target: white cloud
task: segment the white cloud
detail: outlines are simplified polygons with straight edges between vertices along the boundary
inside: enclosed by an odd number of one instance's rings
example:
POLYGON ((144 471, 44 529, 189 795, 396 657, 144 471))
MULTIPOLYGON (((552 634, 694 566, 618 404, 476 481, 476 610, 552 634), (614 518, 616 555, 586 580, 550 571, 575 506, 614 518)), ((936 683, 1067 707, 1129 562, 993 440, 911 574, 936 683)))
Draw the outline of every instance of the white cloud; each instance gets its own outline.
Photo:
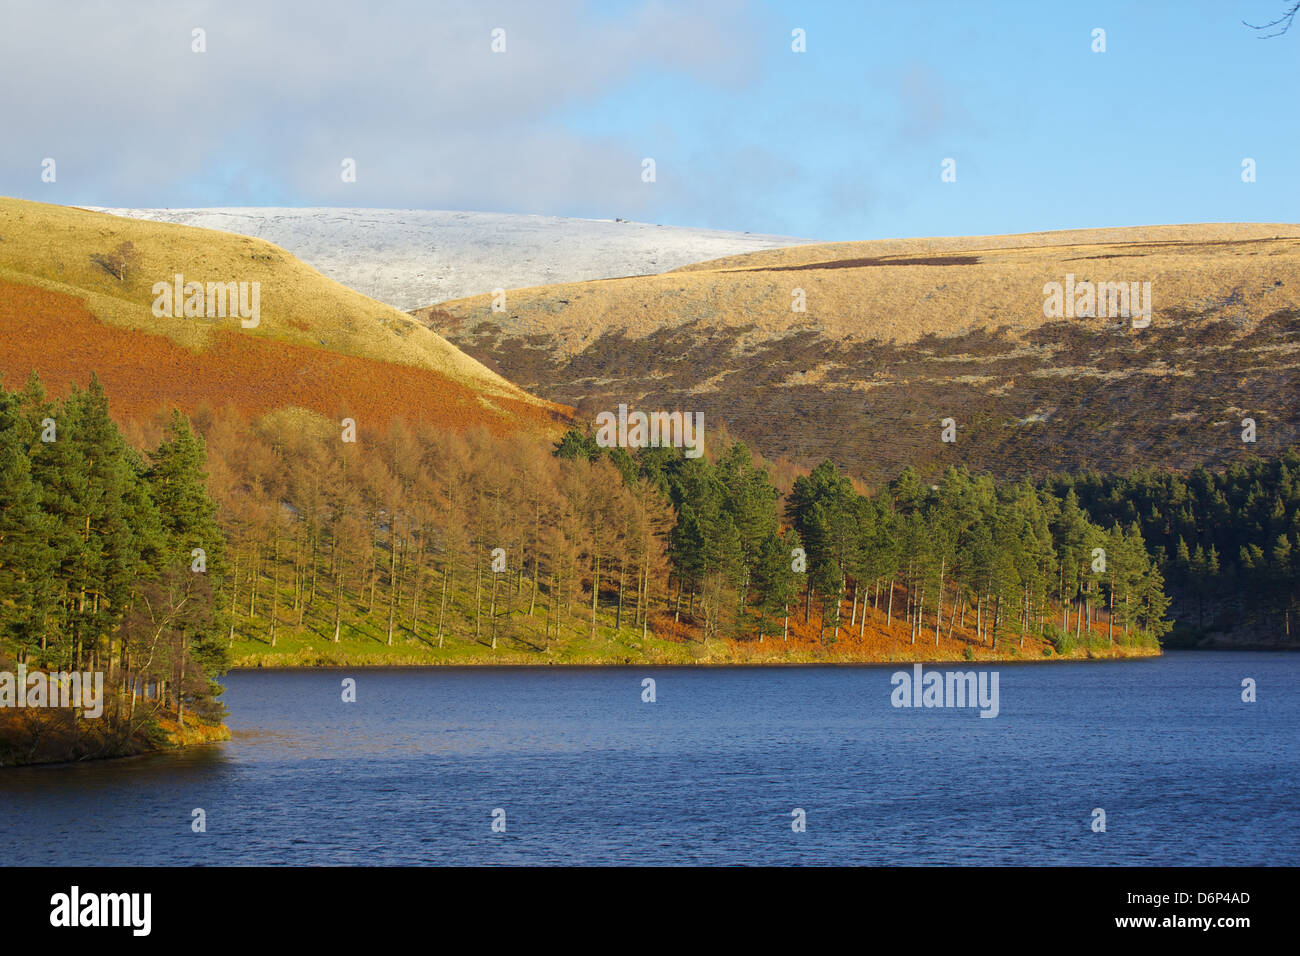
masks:
POLYGON ((632 3, 614 17, 601 5, 564 0, 495 3, 230 2, 212 3, 146 0, 115 9, 98 2, 48 4, 39 2, 10 4, 0 27, 0 79, 6 91, 6 148, 0 158, 0 191, 60 202, 146 205, 257 201, 267 188, 287 202, 555 211, 575 202, 639 214, 651 196, 639 183, 640 154, 624 143, 592 140, 564 128, 559 112, 600 98, 647 70, 676 71, 705 84, 742 85, 752 69, 754 19, 743 2, 715 4, 705 13, 688 0, 632 3), (50 155, 59 162, 59 194, 39 189, 40 160, 50 155), (344 188, 337 175, 344 156, 358 159, 358 183, 344 188), (490 30, 506 29, 507 53, 490 52, 490 30), (191 53, 191 29, 206 29, 207 53, 191 53))

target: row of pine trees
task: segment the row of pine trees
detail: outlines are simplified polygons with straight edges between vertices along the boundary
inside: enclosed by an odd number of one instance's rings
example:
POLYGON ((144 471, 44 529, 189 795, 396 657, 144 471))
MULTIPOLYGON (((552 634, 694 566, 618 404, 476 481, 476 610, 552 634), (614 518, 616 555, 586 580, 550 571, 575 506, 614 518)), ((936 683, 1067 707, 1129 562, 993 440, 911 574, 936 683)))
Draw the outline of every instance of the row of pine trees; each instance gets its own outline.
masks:
POLYGON ((1186 475, 1149 468, 1125 475, 1105 475, 1094 472, 1054 478, 1049 484, 1056 494, 1074 493, 1089 515, 1100 523, 1136 524, 1165 570, 1180 629, 1193 639, 1210 630, 1248 630, 1289 639, 1294 625, 1300 575, 1300 452, 1292 448, 1279 457, 1234 463, 1218 473, 1199 466, 1186 475))
POLYGON ((0 659, 50 671, 103 671, 110 691, 109 715, 140 725, 161 714, 219 718, 218 686, 211 678, 225 670, 225 654, 213 599, 224 569, 224 540, 206 484, 203 445, 184 416, 173 413, 162 442, 143 456, 128 445, 109 414, 108 400, 98 380, 58 401, 50 400, 34 374, 20 391, 0 388, 0 659))
POLYGON ((864 631, 866 605, 884 613, 886 626, 898 619, 908 624, 911 642, 950 636, 957 625, 973 624, 979 640, 995 648, 1007 635, 1021 642, 1030 632, 1062 645, 1074 642, 1104 618, 1108 639, 1158 638, 1169 630, 1163 575, 1149 553, 1139 523, 1100 525, 1089 519, 1072 490, 1059 497, 1029 482, 997 483, 988 475, 972 476, 963 468, 949 468, 938 484, 925 484, 911 468, 874 495, 863 494, 829 461, 796 480, 784 501, 765 470, 742 443, 731 443, 714 462, 662 448, 643 449, 634 457, 622 449, 601 450, 590 436, 573 430, 556 447, 562 457, 612 460, 628 480, 650 480, 672 501, 676 519, 669 538, 673 614, 699 616, 705 635, 786 636, 791 612, 801 614, 806 624, 817 610, 823 641, 834 642, 848 628, 864 631))

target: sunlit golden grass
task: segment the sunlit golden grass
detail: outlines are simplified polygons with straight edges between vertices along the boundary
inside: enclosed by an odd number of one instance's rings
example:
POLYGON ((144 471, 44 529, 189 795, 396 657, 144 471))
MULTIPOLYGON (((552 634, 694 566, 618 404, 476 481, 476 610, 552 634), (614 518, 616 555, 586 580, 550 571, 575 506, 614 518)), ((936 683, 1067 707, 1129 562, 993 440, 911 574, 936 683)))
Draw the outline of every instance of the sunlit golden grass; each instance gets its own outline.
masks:
POLYGON ((328 279, 278 247, 258 239, 180 225, 128 219, 82 209, 0 198, 0 279, 77 297, 98 320, 123 328, 158 333, 189 349, 204 350, 222 330, 437 372, 480 393, 549 407, 466 355, 407 314, 366 297, 328 279), (256 329, 241 329, 237 315, 213 319, 154 317, 152 284, 171 280, 178 272, 189 282, 260 282, 261 322, 256 329), (120 279, 94 262, 92 256, 111 252, 124 242, 131 243, 139 257, 139 266, 120 279))
MULTIPOLYGON (((606 332, 624 332, 635 338, 694 322, 749 330, 736 341, 739 348, 801 330, 815 330, 828 339, 913 343, 928 334, 947 336, 1005 327, 1014 337, 1045 324, 1043 285, 1072 274, 1079 280, 1152 283, 1153 326, 1170 325, 1184 312, 1216 312, 1241 319, 1245 326, 1276 311, 1300 307, 1300 226, 1288 224, 1207 224, 1080 230, 1008 236, 889 240, 802 246, 750 253, 693 265, 660 275, 556 285, 509 291, 505 313, 493 313, 488 295, 456 300, 419 311, 437 328, 472 329, 479 321, 493 322, 511 336, 541 336, 555 354, 577 354, 606 332), (792 310, 792 293, 800 288, 806 297, 806 312, 792 310)), ((1114 319, 1094 318, 1074 320, 1103 326, 1114 319)))

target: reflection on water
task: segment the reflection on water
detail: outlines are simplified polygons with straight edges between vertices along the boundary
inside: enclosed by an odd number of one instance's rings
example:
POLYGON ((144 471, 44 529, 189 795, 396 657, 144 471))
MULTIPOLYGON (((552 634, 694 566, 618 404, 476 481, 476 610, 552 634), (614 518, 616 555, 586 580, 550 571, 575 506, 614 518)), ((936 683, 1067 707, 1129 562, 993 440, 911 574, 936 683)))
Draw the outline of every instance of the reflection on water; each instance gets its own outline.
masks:
POLYGON ((1300 656, 1280 654, 1187 653, 1152 661, 1000 666, 1001 715, 990 721, 973 710, 895 709, 889 703, 893 667, 720 669, 439 669, 239 672, 226 679, 232 740, 163 755, 0 771, 0 827, 10 863, 132 864, 353 863, 866 863, 1297 864, 1300 845, 1294 811, 1300 725, 1300 656), (1249 675, 1259 683, 1259 703, 1241 703, 1240 681, 1249 675), (1088 827, 1094 806, 1106 809, 1108 831, 1097 835, 1088 827), (357 703, 339 699, 344 675, 357 678, 357 703), (657 703, 642 703, 640 680, 657 680, 657 703), (794 807, 807 810, 807 833, 790 830, 794 807), (506 833, 490 831, 492 809, 507 813, 506 833), (207 833, 189 829, 194 808, 206 811, 207 833))
POLYGON ((92 760, 70 763, 0 769, 0 794, 7 798, 26 792, 50 797, 53 793, 70 789, 93 789, 103 787, 144 787, 187 777, 202 782, 215 769, 229 762, 229 754, 220 742, 200 745, 169 753, 140 755, 107 760, 92 760))

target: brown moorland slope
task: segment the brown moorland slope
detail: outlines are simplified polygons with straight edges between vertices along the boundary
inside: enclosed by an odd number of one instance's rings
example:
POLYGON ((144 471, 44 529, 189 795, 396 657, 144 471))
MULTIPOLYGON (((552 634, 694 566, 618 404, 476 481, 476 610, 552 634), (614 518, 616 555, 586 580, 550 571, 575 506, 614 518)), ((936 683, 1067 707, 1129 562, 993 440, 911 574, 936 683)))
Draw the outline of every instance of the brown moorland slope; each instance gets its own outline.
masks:
POLYGON ((145 421, 173 406, 191 415, 203 408, 231 406, 249 420, 282 408, 306 409, 329 418, 349 416, 369 429, 382 429, 395 419, 455 429, 481 425, 495 434, 506 434, 526 423, 541 425, 552 420, 539 418, 537 404, 493 395, 490 411, 473 388, 424 368, 389 363, 219 330, 202 352, 188 349, 159 334, 127 330, 100 322, 71 296, 0 281, 0 377, 16 386, 35 370, 52 393, 60 396, 73 384, 84 386, 93 371, 105 386, 115 416, 128 421, 145 421))
POLYGON ((956 461, 1012 477, 1089 466, 1118 471, 1145 464, 1187 467, 1276 452, 1300 439, 1295 405, 1300 343, 1300 226, 1283 224, 1207 224, 1064 231, 1013 236, 916 239, 797 246, 701 263, 658 275, 510 291, 505 312, 494 312, 486 295, 418 309, 417 316, 476 358, 537 394, 578 407, 584 417, 619 404, 698 411, 756 445, 767 457, 811 464, 828 457, 866 479, 888 478, 909 462, 931 472, 956 461), (1150 283, 1151 321, 1144 329, 1117 315, 1047 317, 1045 285, 1073 282, 1150 283), (951 416, 959 426, 956 443, 942 443, 940 421, 951 416), (1258 424, 1255 444, 1241 441, 1243 417, 1258 424), (792 308, 801 294, 807 309, 792 308))
POLYGON ((250 417, 283 407, 302 408, 328 418, 351 414, 362 429, 382 428, 395 417, 455 428, 483 426, 498 434, 517 431, 552 435, 566 422, 569 410, 531 395, 481 365, 402 312, 368 299, 322 276, 282 250, 259 240, 197 228, 132 220, 78 209, 0 198, 0 370, 12 387, 35 369, 56 395, 98 372, 120 417, 145 418, 173 405, 187 411, 230 404, 250 417), (255 328, 245 328, 233 308, 224 316, 155 316, 153 284, 171 281, 178 272, 186 281, 259 283, 260 320, 255 328))

